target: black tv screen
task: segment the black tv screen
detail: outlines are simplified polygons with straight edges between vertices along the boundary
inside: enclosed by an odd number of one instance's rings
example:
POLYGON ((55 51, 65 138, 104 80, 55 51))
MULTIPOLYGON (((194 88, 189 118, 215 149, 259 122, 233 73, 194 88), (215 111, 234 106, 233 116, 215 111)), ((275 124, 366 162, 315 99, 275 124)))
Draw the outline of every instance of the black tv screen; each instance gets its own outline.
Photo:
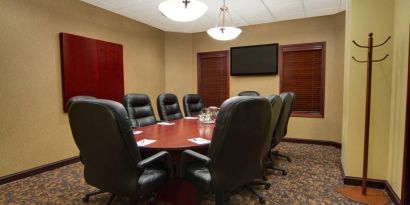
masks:
POLYGON ((231 71, 231 76, 244 75, 274 75, 278 73, 278 44, 266 44, 264 45, 258 45, 238 47, 231 47, 230 51, 231 71))

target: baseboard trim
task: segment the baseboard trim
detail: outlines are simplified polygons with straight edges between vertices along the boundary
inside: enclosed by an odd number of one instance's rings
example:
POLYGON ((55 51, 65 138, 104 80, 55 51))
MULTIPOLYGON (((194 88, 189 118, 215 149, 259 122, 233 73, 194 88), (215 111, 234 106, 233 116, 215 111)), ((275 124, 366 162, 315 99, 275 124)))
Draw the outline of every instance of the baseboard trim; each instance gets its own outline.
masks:
POLYGON ((19 172, 12 174, 0 177, 0 185, 19 180, 28 177, 45 172, 59 168, 73 163, 79 162, 80 160, 79 156, 74 156, 76 157, 72 157, 58 161, 43 165, 19 172))
POLYGON ((319 145, 332 146, 337 148, 341 148, 342 147, 341 143, 330 141, 322 140, 306 139, 296 138, 286 137, 281 140, 284 142, 300 143, 305 144, 314 144, 319 145))
MULTIPOLYGON (((399 205, 401 204, 400 200, 398 196, 394 191, 390 184, 386 180, 372 179, 368 179, 367 183, 368 187, 373 188, 380 189, 384 189, 387 193, 394 204, 399 205)), ((345 176, 343 178, 343 183, 346 185, 357 186, 361 186, 362 184, 362 178, 357 177, 345 176)))

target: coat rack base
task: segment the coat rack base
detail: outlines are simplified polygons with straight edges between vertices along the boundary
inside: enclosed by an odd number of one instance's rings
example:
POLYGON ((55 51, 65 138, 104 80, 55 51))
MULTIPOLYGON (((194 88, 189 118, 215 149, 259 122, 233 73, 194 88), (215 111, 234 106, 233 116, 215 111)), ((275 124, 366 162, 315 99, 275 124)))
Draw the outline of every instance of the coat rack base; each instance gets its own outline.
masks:
POLYGON ((385 194, 383 190, 368 188, 367 189, 367 195, 362 195, 362 187, 341 187, 336 189, 336 191, 340 193, 345 197, 353 201, 358 202, 363 204, 374 205, 384 205, 389 203, 389 199, 388 198, 385 194))

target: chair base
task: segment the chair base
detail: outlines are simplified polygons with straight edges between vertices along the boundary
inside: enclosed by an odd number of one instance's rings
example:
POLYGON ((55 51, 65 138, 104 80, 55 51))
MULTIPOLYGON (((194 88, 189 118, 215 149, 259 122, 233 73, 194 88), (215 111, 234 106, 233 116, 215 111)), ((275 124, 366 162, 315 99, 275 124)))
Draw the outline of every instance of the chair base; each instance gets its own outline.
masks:
POLYGON ((271 153, 272 155, 284 158, 289 162, 292 162, 290 157, 279 153, 278 151, 272 151, 271 153))
POLYGON ((265 191, 266 190, 270 189, 271 185, 269 182, 260 180, 255 180, 250 183, 246 185, 244 185, 244 188, 251 192, 254 195, 258 198, 260 204, 265 204, 266 202, 266 201, 261 192, 257 191, 254 187, 251 186, 256 185, 260 185, 264 186, 265 191))
MULTIPOLYGON (((91 196, 97 195, 103 193, 105 193, 105 191, 100 190, 98 191, 86 194, 84 198, 81 200, 86 203, 89 201, 89 200, 91 196)), ((115 194, 111 194, 110 197, 106 203, 106 205, 110 205, 113 200, 114 200, 115 196, 115 194)))
POLYGON ((271 154, 268 154, 268 161, 265 165, 266 170, 267 169, 271 169, 272 170, 281 172, 281 175, 285 176, 286 174, 287 176, 287 172, 283 169, 275 167, 275 164, 272 158, 271 154))
POLYGON ((105 191, 102 191, 100 190, 98 191, 86 194, 82 200, 84 202, 88 202, 91 196, 97 195, 103 193, 105 193, 105 191))
POLYGON ((217 192, 219 193, 215 193, 215 205, 223 205, 227 202, 228 202, 230 197, 230 193, 224 192, 217 192))

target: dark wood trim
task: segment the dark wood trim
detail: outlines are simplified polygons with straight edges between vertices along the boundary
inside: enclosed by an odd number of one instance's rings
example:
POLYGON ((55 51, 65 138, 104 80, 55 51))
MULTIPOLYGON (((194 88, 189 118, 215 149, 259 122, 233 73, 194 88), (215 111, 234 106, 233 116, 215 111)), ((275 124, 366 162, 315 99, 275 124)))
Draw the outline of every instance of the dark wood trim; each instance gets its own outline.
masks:
MULTIPOLYGON (((400 200, 396 193, 394 191, 390 184, 385 180, 373 179, 368 178, 367 181, 367 186, 371 188, 382 189, 384 189, 390 198, 391 201, 395 204, 400 205, 400 200)), ((343 176, 343 183, 346 185, 357 186, 361 186, 362 184, 362 178, 359 177, 343 176)))
POLYGON ((390 198, 394 204, 402 205, 403 204, 399 202, 401 202, 399 197, 398 196, 395 192, 393 188, 391 186, 389 182, 385 181, 386 183, 386 187, 385 189, 390 198))
POLYGON ((306 139, 296 138, 286 137, 282 139, 282 141, 287 142, 295 143, 308 144, 314 144, 319 145, 332 146, 337 148, 341 148, 341 143, 331 141, 323 140, 306 139))
POLYGON ((229 50, 222 50, 224 51, 220 51, 202 52, 198 52, 197 55, 197 91, 198 95, 200 92, 201 78, 200 73, 201 73, 199 69, 200 69, 200 55, 207 55, 207 57, 226 57, 227 59, 227 69, 226 67, 227 73, 227 88, 226 86, 227 92, 227 98, 231 97, 230 96, 230 59, 229 50))
POLYGON ((407 90, 407 94, 406 111, 405 128, 404 141, 405 141, 404 145, 403 162, 402 188, 401 198, 402 198, 401 204, 404 205, 410 205, 410 156, 409 158, 410 152, 410 141, 409 137, 410 115, 410 65, 410 29, 409 31, 409 48, 408 65, 408 69, 407 90))
POLYGON ((79 156, 69 158, 65 159, 59 161, 36 167, 26 170, 12 174, 0 177, 0 185, 15 181, 38 174, 56 169, 73 163, 79 162, 80 160, 79 156))
POLYGON ((291 117, 297 117, 314 118, 324 118, 324 115, 318 112, 305 112, 297 111, 293 111, 291 115, 291 117))
POLYGON ((280 49, 279 56, 279 66, 280 64, 279 72, 280 80, 279 87, 280 93, 284 92, 283 89, 283 56, 283 52, 301 51, 314 50, 322 50, 321 55, 322 53, 321 72, 321 96, 322 96, 320 104, 320 112, 318 113, 306 112, 292 112, 291 116, 294 117, 318 118, 324 118, 325 93, 325 85, 326 51, 326 42, 315 42, 311 43, 291 44, 285 45, 281 45, 279 51, 280 49))
MULTIPOLYGON (((343 179, 343 183, 346 185, 357 186, 361 186, 362 184, 362 178, 358 177, 344 176, 343 179)), ((385 180, 373 179, 368 179, 368 184, 367 182, 368 187, 370 187, 378 189, 385 189, 386 187, 386 182, 385 180)))

